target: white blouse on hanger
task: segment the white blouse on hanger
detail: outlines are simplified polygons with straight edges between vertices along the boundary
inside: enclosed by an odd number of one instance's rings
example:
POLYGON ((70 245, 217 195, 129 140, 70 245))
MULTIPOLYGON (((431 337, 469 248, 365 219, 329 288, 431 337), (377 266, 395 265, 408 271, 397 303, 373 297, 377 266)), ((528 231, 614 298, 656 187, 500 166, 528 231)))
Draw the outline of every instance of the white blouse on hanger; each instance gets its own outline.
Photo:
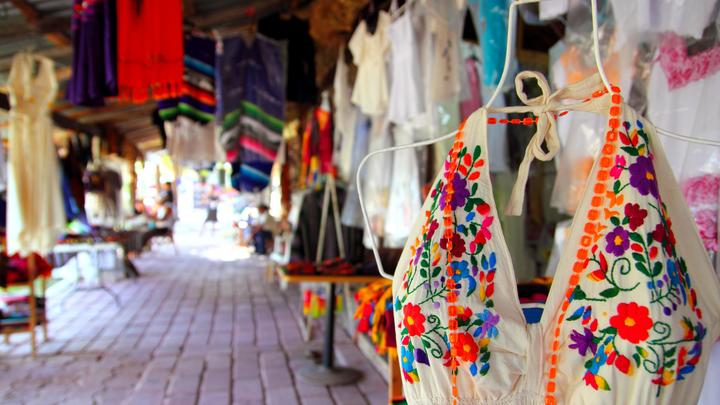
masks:
POLYGON ((391 22, 388 12, 380 11, 375 31, 371 34, 368 30, 366 22, 361 20, 349 43, 349 48, 352 53, 354 61, 358 67, 358 71, 353 90, 352 102, 360 107, 363 113, 372 116, 387 112, 388 100, 388 83, 386 70, 385 55, 390 46, 387 29, 391 22))
POLYGON ((392 80, 390 94, 390 101, 388 117, 391 122, 398 124, 404 123, 425 111, 425 106, 421 76, 418 43, 413 25, 413 11, 409 8, 389 26, 388 31, 391 43, 392 80))

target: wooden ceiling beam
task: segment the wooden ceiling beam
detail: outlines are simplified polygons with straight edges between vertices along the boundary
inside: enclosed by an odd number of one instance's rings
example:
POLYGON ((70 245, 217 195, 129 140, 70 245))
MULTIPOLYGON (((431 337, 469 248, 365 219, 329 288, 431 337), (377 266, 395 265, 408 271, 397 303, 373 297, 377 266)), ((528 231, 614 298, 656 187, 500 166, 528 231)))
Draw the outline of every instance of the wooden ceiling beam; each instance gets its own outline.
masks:
MULTIPOLYGON (((27 0, 8 0, 26 19, 29 24, 36 29, 41 30, 41 21, 43 17, 41 13, 32 3, 27 0)), ((70 38, 63 29, 55 29, 54 31, 45 33, 46 39, 56 45, 61 46, 68 46, 72 43, 70 38)), ((64 28, 69 29, 69 25, 64 28)))

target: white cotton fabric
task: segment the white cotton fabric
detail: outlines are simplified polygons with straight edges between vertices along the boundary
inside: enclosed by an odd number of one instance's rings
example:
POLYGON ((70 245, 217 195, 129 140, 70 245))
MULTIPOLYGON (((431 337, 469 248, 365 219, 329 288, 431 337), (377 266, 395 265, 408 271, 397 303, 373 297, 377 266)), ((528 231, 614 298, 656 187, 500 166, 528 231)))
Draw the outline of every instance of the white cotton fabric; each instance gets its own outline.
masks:
POLYGON ((391 58, 392 80, 390 92, 390 102, 388 114, 388 118, 392 123, 402 124, 425 111, 425 107, 418 51, 418 43, 413 25, 413 9, 409 8, 389 26, 388 31, 391 44, 391 58))
POLYGON ((348 45, 358 69, 352 95, 352 102, 361 108, 362 112, 367 115, 376 116, 387 112, 388 102, 388 81, 386 67, 386 54, 390 46, 387 29, 392 21, 387 12, 380 11, 375 31, 371 34, 365 21, 361 21, 352 36, 348 45))
POLYGON ((224 161, 225 159, 223 151, 215 134, 215 125, 212 123, 203 124, 183 116, 179 116, 175 121, 165 123, 167 139, 167 147, 168 153, 172 159, 176 164, 193 167, 197 167, 206 166, 217 161, 224 161))
POLYGON ((350 88, 348 67, 345 61, 345 48, 341 48, 337 62, 336 67, 333 85, 333 108, 334 139, 335 151, 334 156, 335 164, 342 178, 348 180, 352 170, 352 157, 355 134, 356 116, 356 107, 353 106, 351 100, 352 92, 350 88))
POLYGON ((709 24, 717 0, 611 0, 612 7, 618 39, 617 47, 621 47, 628 41, 636 43, 643 39, 647 34, 671 31, 683 36, 690 36, 701 39, 703 31, 709 24))
POLYGON ((11 107, 9 123, 9 147, 10 151, 8 169, 7 202, 7 248, 10 255, 18 252, 23 255, 31 253, 47 254, 53 247, 58 237, 64 231, 66 219, 60 186, 60 169, 56 150, 53 141, 53 127, 50 114, 50 107, 56 96, 58 86, 54 70, 54 63, 48 58, 19 52, 13 59, 8 81, 8 88, 11 107))
MULTIPOLYGON (((459 365, 457 378, 458 396, 456 403, 451 393, 451 375, 444 358, 426 356, 427 365, 416 363, 418 380, 413 383, 403 380, 404 393, 409 404, 529 404, 536 405, 545 404, 547 373, 557 320, 581 242, 588 213, 595 195, 592 187, 587 188, 568 236, 566 248, 560 259, 540 324, 526 324, 518 297, 513 262, 504 239, 494 200, 488 164, 480 169, 480 178, 466 185, 471 190, 469 198, 480 198, 491 206, 487 216, 466 220, 463 206, 454 210, 454 224, 446 227, 443 223, 443 210, 437 210, 426 219, 425 211, 430 211, 434 199, 432 195, 427 198, 394 274, 393 288, 398 351, 405 350, 402 335, 410 336, 415 348, 432 348, 419 337, 407 335, 402 306, 409 304, 420 306, 425 327, 444 333, 449 324, 448 301, 426 299, 428 289, 407 287, 407 274, 419 274, 420 280, 430 277, 433 268, 416 260, 412 245, 425 237, 422 228, 426 221, 438 220, 440 224, 428 241, 432 247, 431 260, 435 260, 444 272, 449 252, 440 247, 436 260, 435 252, 446 230, 454 231, 453 226, 477 226, 491 215, 495 219, 488 228, 492 237, 482 248, 482 255, 496 254, 497 258, 492 307, 485 305, 481 294, 466 294, 468 288, 460 287, 457 305, 479 314, 490 308, 499 315, 498 334, 488 345, 490 368, 486 375, 473 376, 466 362, 459 365)), ((653 126, 626 104, 622 104, 620 119, 632 123, 641 122, 649 139, 659 191, 677 239, 675 247, 686 263, 706 330, 701 340, 703 352, 692 373, 662 389, 662 395, 656 397, 658 386, 651 381, 658 375, 635 368, 631 375, 622 374, 612 366, 603 368, 603 376, 611 385, 611 390, 594 390, 583 381, 588 359, 569 346, 574 343, 569 337, 581 322, 561 323, 555 396, 558 404, 663 404, 694 403, 699 398, 710 356, 711 347, 720 334, 720 287, 678 186, 673 177, 653 126)), ((550 160, 557 151, 557 135, 552 113, 565 110, 594 112, 609 118, 610 94, 595 98, 590 97, 603 84, 596 74, 585 81, 534 99, 521 98, 528 106, 486 110, 482 107, 467 120, 460 138, 470 152, 479 144, 484 159, 493 159, 487 153, 487 118, 491 113, 531 111, 542 120, 521 165, 520 186, 533 159, 550 160), (549 153, 537 148, 543 142, 548 145, 549 153), (579 104, 567 105, 567 100, 576 100, 579 104)), ((605 326, 619 303, 633 302, 649 308, 652 319, 673 325, 667 340, 683 339, 683 318, 697 322, 698 318, 688 304, 680 304, 677 311, 668 316, 663 315, 661 305, 652 302, 650 294, 639 288, 636 293, 621 292, 606 302, 582 301, 582 305, 592 305, 592 314, 605 326)), ((648 210, 648 219, 637 232, 647 235, 662 219, 649 205, 654 201, 632 189, 624 193, 625 203, 636 203, 648 210)), ((622 286, 645 285, 647 279, 638 270, 622 274, 622 286)), ((588 274, 582 273, 580 285, 595 296, 601 291, 587 282, 588 274)), ((600 159, 596 158, 588 178, 594 185, 600 171, 600 159)), ((631 356, 632 345, 618 337, 617 346, 631 356)), ((452 260, 469 260, 471 255, 467 250, 452 260)), ((522 202, 522 191, 513 197, 512 206, 522 202)), ((441 282, 429 285, 429 291, 439 291, 441 282)), ((450 164, 438 174, 436 183, 444 181, 444 171, 450 164)), ((612 229, 612 225, 606 217, 598 222, 612 229)), ((649 331, 656 337, 664 333, 662 329, 649 331)), ((548 87, 543 75, 532 73, 541 81, 548 87)), ((633 257, 629 248, 621 257, 633 257)), ((631 175, 624 173, 623 182, 627 182, 631 175)), ((604 138, 607 128, 596 135, 604 138)), ((403 354, 399 364, 403 371, 403 354)), ((573 301, 571 308, 581 304, 573 301)), ((417 316, 410 325, 416 326, 417 316)))

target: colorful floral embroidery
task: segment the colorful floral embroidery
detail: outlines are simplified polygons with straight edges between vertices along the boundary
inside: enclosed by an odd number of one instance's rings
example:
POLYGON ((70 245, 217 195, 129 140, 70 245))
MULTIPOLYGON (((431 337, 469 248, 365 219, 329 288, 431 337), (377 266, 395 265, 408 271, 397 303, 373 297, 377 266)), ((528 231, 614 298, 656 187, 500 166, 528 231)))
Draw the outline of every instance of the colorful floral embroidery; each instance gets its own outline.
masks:
POLYGON ((486 375, 490 368, 490 342, 499 335, 500 318, 493 308, 494 280, 497 262, 495 252, 488 252, 484 247, 492 238, 490 227, 494 221, 489 204, 477 196, 481 169, 484 165, 480 145, 468 150, 460 136, 456 139, 449 159, 445 163, 445 177, 435 185, 430 194, 431 202, 421 236, 411 247, 410 263, 403 277, 402 289, 395 302, 395 308, 400 324, 401 361, 404 379, 410 383, 419 381, 418 368, 422 365, 428 366, 431 358, 441 362, 454 374, 458 365, 465 364, 472 375, 486 375), (453 299, 473 297, 483 303, 483 309, 476 312, 451 300, 450 294, 456 294, 453 299), (446 326, 437 314, 446 305, 450 320, 446 326))
POLYGON ((627 121, 618 131, 622 152, 615 157, 613 166, 609 170, 613 190, 606 190, 607 206, 604 210, 604 218, 610 225, 597 225, 595 242, 585 265, 587 281, 580 282, 574 289, 570 297, 569 316, 564 320, 575 325, 569 335, 569 347, 586 360, 584 380, 586 385, 596 390, 612 390, 606 377, 612 367, 628 376, 638 371, 654 375, 652 382, 658 386, 657 396, 662 392, 662 387, 672 384, 692 372, 699 361, 706 329, 702 323, 691 318, 701 320, 702 316, 683 258, 677 255, 671 221, 661 200, 648 138, 640 120, 633 125, 627 121), (650 307, 660 307, 666 317, 678 311, 685 315, 678 324, 670 324, 661 318, 653 319, 651 308, 638 304, 632 299, 640 294, 647 294, 650 298, 650 307), (647 210, 635 203, 624 204, 623 193, 629 189, 648 199, 647 210), (588 291, 600 291, 596 295, 588 291), (639 279, 643 282, 628 282, 639 279))

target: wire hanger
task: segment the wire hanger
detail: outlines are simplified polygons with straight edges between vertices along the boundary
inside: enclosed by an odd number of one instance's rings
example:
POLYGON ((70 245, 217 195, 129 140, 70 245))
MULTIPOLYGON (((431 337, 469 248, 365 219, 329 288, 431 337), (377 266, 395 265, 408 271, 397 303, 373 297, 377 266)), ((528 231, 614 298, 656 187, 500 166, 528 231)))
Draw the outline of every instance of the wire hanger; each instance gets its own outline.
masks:
MULTIPOLYGON (((440 137, 418 142, 390 147, 371 152, 363 158, 358 167, 356 174, 356 182, 360 205, 366 229, 371 234, 370 243, 379 273, 382 277, 393 280, 393 276, 385 271, 381 261, 376 239, 373 233, 369 218, 366 210, 363 196, 361 176, 362 170, 369 159, 374 156, 384 153, 434 144, 455 137, 457 130, 440 137)), ((511 57, 511 50, 515 41, 517 12, 517 7, 524 4, 539 3, 544 0, 513 0, 509 6, 505 60, 500 80, 494 92, 484 107, 490 107, 502 90, 503 85, 507 78, 511 57)), ((600 53, 597 17, 597 0, 590 0, 591 4, 593 51, 598 72, 606 88, 610 89, 611 85, 604 70, 600 53)), ((665 129, 656 127, 656 133, 669 137, 692 143, 716 146, 720 147, 720 142, 711 140, 681 135, 665 129)))

